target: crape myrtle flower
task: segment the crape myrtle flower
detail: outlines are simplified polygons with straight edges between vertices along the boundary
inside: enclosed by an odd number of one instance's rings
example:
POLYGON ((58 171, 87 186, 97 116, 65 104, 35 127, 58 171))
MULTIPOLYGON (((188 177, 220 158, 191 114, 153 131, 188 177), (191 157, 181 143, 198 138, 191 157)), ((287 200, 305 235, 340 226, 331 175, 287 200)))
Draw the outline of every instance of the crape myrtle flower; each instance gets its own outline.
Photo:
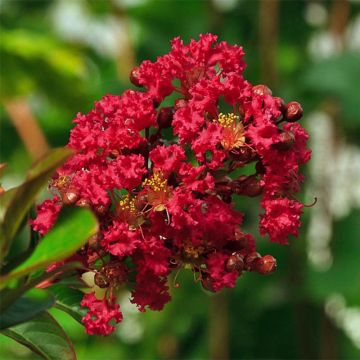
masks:
POLYGON ((131 302, 136 304, 141 312, 147 309, 161 310, 171 297, 169 291, 171 286, 179 287, 175 275, 183 268, 193 271, 195 281, 208 291, 217 292, 226 287, 231 289, 243 273, 251 271, 267 275, 276 269, 276 260, 270 255, 261 256, 256 250, 256 238, 241 228, 245 215, 234 208, 234 196, 260 198, 259 233, 280 244, 287 244, 289 235, 297 235, 303 206, 295 197, 303 180, 299 167, 310 159, 310 151, 306 148, 307 132, 296 122, 302 115, 301 105, 293 101, 287 104, 280 98, 273 96, 270 89, 264 85, 254 86, 242 77, 245 66, 243 48, 223 42, 217 43, 216 35, 206 34, 186 45, 179 38, 173 39, 171 51, 154 62, 145 61, 131 72, 130 80, 141 89, 125 91, 121 96, 105 95, 87 115, 76 115, 68 146, 76 152, 55 174, 50 184, 54 197, 38 207, 37 218, 31 222, 34 229, 43 235, 52 227, 62 206, 73 205, 91 208, 97 216, 100 224, 100 230, 77 254, 87 270, 78 272, 88 287, 81 305, 89 310, 83 320, 87 333, 106 335, 112 332, 115 324, 121 321, 122 315, 116 300, 119 290, 126 285, 131 291, 131 302), (163 106, 162 101, 169 96, 175 100, 171 106, 163 106), (173 273, 175 277, 173 286, 167 281, 173 273))

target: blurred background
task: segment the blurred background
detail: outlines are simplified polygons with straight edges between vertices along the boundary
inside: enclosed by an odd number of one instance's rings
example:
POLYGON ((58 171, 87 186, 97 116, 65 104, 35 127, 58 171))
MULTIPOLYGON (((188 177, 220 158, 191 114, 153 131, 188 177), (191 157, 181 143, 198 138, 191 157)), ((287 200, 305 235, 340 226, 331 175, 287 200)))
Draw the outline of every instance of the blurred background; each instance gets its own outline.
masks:
MULTIPOLYGON (((278 271, 267 277, 249 273, 240 278, 235 289, 216 295, 207 294, 193 280, 191 272, 181 271, 178 280, 182 287, 172 289, 173 299, 162 312, 139 313, 128 302, 129 293, 123 293, 121 304, 125 319, 113 335, 106 338, 86 336, 82 327, 68 316, 56 310, 52 311, 74 342, 79 359, 360 359, 360 1, 351 0, 288 0, 210 0, 206 1, 144 0, 72 0, 34 1, 0 0, 1 31, 0 36, 0 162, 8 162, 8 168, 1 182, 5 189, 20 183, 31 163, 49 148, 66 145, 76 112, 89 112, 94 102, 106 93, 117 94, 132 86, 127 78, 131 68, 145 59, 152 60, 169 51, 171 38, 180 35, 186 42, 204 32, 214 32, 221 40, 244 45, 248 66, 244 76, 253 84, 264 83, 270 86, 276 96, 301 102, 306 113, 302 122, 311 134, 312 161, 305 170, 306 182, 300 200, 309 204, 317 197, 317 205, 305 210, 301 235, 284 247, 258 237, 259 252, 273 254, 278 260, 278 271)), ((36 359, 30 351, 7 338, 0 336, 0 355, 2 359, 36 359)), ((242 200, 236 205, 247 213, 246 230, 256 233, 258 204, 242 200)))

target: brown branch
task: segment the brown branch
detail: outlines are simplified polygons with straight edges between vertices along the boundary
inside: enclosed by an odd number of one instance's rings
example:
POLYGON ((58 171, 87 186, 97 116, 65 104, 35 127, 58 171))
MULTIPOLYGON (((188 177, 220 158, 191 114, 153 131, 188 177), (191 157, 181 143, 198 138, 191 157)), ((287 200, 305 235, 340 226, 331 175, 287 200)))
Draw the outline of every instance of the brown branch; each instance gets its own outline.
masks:
POLYGON ((113 1, 111 2, 112 8, 112 12, 115 16, 119 24, 122 29, 122 33, 119 37, 119 41, 122 41, 122 45, 115 58, 116 62, 118 75, 121 81, 128 81, 131 70, 135 67, 136 63, 136 56, 134 48, 132 43, 131 34, 129 27, 129 20, 125 10, 118 4, 113 1))
POLYGON ((209 359, 216 360, 224 360, 229 359, 229 323, 228 300, 227 291, 222 291, 222 292, 210 298, 209 331, 209 359))
POLYGON ((260 73, 262 81, 271 87, 276 87, 278 82, 278 71, 276 63, 276 56, 278 44, 278 34, 279 12, 280 5, 279 0, 260 0, 259 17, 259 42, 260 64, 260 73))
POLYGON ((4 105, 9 117, 17 131, 26 148, 33 160, 37 160, 49 150, 49 146, 43 133, 37 122, 27 101, 25 98, 17 98, 6 101, 4 105))
POLYGON ((343 50, 345 46, 344 40, 345 42, 345 33, 349 18, 350 12, 350 6, 348 0, 334 0, 331 7, 330 12, 330 18, 329 29, 332 34, 339 40, 343 50))

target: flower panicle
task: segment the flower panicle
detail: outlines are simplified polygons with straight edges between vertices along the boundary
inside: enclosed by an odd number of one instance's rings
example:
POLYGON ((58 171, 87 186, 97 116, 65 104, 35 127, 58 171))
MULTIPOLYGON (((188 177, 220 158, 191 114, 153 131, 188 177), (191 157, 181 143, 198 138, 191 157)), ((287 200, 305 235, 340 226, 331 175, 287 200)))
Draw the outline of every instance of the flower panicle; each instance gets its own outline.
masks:
MULTIPOLYGON (((131 302, 135 303, 140 311, 161 310, 171 298, 167 280, 172 273, 178 274, 183 269, 193 271, 194 279, 206 290, 214 292, 235 286, 237 279, 247 272, 256 272, 265 276, 276 270, 276 259, 270 255, 263 256, 256 251, 255 237, 241 229, 245 214, 236 209, 234 202, 235 197, 260 198, 259 233, 273 242, 287 244, 290 235, 297 236, 301 222, 300 218, 304 205, 295 198, 304 179, 299 166, 309 161, 312 152, 305 146, 309 135, 299 123, 303 110, 295 100, 286 104, 283 99, 274 96, 266 85, 253 85, 244 79, 243 72, 246 66, 242 47, 217 41, 217 35, 204 34, 185 45, 179 37, 173 40, 168 54, 158 57, 155 62, 144 61, 130 73, 130 81, 142 90, 127 90, 121 95, 105 95, 88 114, 77 114, 68 145, 75 153, 56 173, 49 186, 54 196, 37 207, 37 216, 31 223, 33 229, 43 235, 51 229, 62 207, 72 205, 92 208, 100 223, 99 233, 75 254, 87 270, 78 271, 84 282, 84 297, 81 304, 88 311, 83 320, 86 330, 90 334, 108 335, 115 330, 115 324, 121 322, 122 314, 117 301, 119 290, 126 286, 131 290, 131 302), (161 103, 169 96, 176 99, 172 105, 161 103), (170 139, 164 135, 170 128, 174 136, 170 139), (239 172, 247 175, 233 176, 239 172)), ((182 285, 175 279, 175 288, 182 285)))

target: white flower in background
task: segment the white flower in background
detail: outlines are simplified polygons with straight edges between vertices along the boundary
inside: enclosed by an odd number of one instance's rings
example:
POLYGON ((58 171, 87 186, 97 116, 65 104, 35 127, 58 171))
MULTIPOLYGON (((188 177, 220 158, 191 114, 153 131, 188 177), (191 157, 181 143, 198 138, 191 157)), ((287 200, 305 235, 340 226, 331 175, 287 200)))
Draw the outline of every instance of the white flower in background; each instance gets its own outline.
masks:
POLYGON ((331 117, 326 112, 314 112, 308 117, 307 125, 310 135, 311 147, 313 150, 312 160, 309 165, 311 178, 308 193, 317 196, 318 200, 317 204, 312 208, 310 222, 307 235, 308 245, 308 257, 312 265, 318 270, 327 270, 332 264, 332 257, 331 250, 329 245, 331 240, 333 221, 339 219, 348 215, 352 209, 360 207, 360 149, 353 145, 346 144, 344 140, 337 135, 334 123, 331 117))

